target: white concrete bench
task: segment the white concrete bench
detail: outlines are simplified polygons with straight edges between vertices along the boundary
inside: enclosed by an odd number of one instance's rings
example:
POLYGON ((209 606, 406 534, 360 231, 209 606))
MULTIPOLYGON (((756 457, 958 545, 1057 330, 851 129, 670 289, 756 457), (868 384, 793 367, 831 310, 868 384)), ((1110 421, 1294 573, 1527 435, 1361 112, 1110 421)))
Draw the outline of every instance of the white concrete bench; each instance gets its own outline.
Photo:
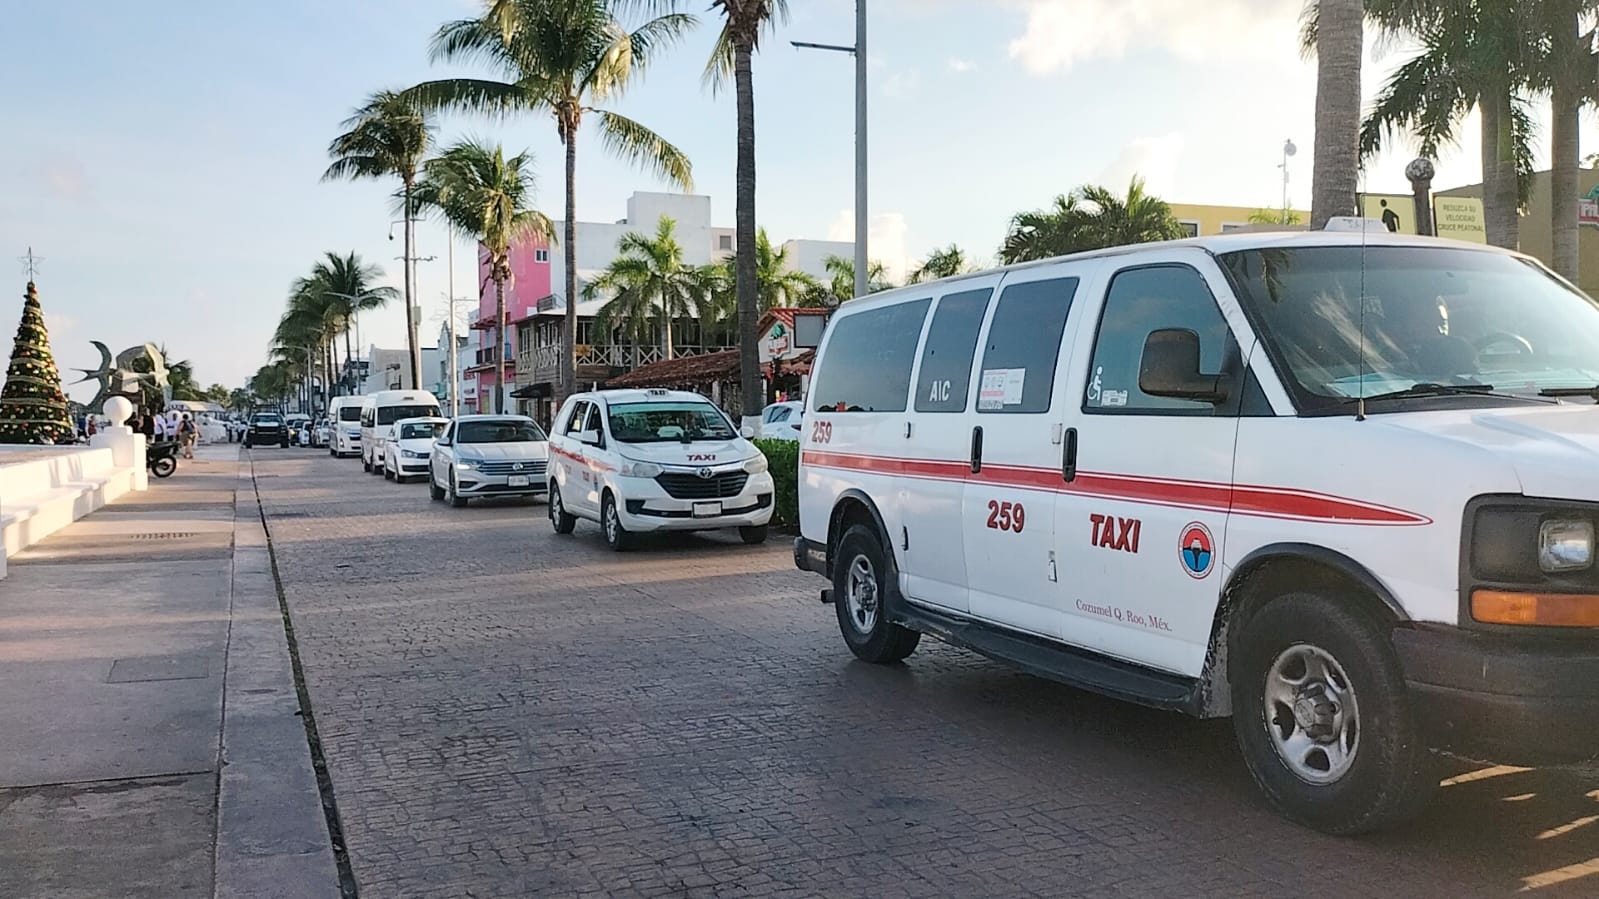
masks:
POLYGON ((0 464, 0 559, 0 578, 5 574, 4 558, 13 555, 135 489, 135 478, 132 470, 118 466, 111 448, 37 448, 38 459, 15 461, 16 452, 7 447, 10 464, 0 464))

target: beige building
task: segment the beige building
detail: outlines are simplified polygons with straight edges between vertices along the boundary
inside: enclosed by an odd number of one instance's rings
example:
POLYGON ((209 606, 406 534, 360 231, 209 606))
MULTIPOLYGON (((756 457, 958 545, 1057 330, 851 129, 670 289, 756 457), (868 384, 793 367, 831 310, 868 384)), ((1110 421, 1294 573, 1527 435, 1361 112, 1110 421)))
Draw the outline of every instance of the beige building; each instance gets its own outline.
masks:
MULTIPOLYGON (((1579 257, 1580 273, 1577 285, 1592 296, 1599 297, 1599 169, 1585 169, 1580 172, 1580 196, 1569 198, 1566 202, 1578 205, 1583 221, 1579 228, 1579 257)), ((1550 172, 1544 171, 1535 174, 1527 212, 1520 219, 1520 250, 1549 264, 1552 257, 1550 172)), ((1436 192, 1436 196, 1482 197, 1482 184, 1478 184, 1436 192)))

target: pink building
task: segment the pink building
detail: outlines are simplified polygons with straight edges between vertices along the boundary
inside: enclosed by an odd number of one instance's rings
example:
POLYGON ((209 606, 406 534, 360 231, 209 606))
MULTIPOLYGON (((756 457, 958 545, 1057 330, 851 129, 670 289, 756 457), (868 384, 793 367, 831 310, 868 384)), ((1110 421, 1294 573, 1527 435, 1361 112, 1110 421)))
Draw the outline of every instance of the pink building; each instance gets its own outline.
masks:
POLYGON ((489 253, 481 244, 478 251, 479 305, 477 316, 471 327, 477 332, 474 364, 467 369, 467 376, 477 382, 476 404, 468 403, 471 412, 495 412, 496 391, 502 382, 507 393, 505 409, 510 412, 516 405, 508 396, 515 374, 515 343, 514 322, 527 317, 535 310, 538 302, 552 295, 551 246, 544 238, 533 238, 515 245, 510 252, 511 277, 504 288, 507 328, 503 346, 497 353, 494 347, 494 330, 497 324, 495 286, 490 276, 489 253))

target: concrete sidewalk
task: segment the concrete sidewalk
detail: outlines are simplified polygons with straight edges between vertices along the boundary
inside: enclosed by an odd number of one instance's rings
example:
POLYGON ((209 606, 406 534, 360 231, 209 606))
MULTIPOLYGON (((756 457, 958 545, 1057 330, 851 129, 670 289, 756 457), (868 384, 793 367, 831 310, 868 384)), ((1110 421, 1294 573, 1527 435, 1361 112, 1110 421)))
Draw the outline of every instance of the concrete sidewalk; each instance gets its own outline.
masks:
POLYGON ((100 897, 338 896, 338 880, 298 702, 278 600, 252 483, 235 445, 201 447, 195 461, 182 461, 177 474, 83 519, 14 558, 0 589, 0 896, 100 897))

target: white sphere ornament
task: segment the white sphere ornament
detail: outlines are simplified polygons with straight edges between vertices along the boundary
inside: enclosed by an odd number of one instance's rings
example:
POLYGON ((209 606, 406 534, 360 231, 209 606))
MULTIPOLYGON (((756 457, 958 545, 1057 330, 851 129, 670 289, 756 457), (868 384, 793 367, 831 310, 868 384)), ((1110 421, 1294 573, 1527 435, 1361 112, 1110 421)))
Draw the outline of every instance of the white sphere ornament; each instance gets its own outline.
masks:
POLYGON ((129 400, 123 397, 113 397, 104 402, 104 411, 114 427, 124 425, 133 414, 133 405, 129 400))

